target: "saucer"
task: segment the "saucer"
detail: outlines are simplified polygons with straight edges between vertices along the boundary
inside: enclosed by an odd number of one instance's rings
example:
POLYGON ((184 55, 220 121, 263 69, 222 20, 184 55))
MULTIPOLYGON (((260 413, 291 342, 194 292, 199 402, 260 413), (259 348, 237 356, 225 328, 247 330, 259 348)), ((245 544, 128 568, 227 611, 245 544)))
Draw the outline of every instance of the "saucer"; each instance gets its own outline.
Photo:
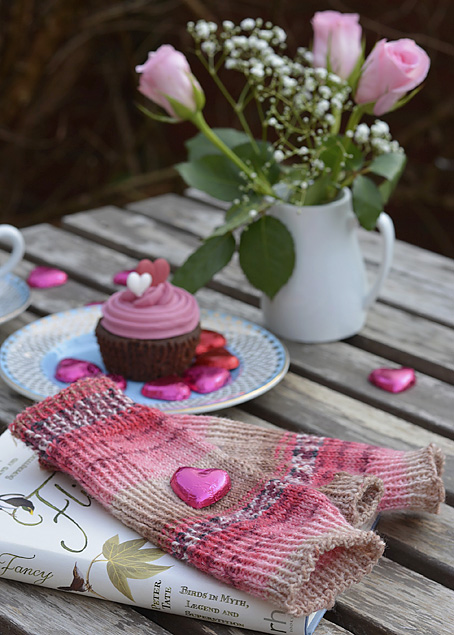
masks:
POLYGON ((0 279, 0 324, 8 321, 20 314, 27 308, 30 303, 30 290, 26 282, 14 274, 8 274, 0 279))
MULTIPOLYGON (((47 316, 29 324, 8 337, 0 348, 0 377, 12 388, 25 396, 38 401, 56 393, 67 385, 55 380, 55 371, 59 361, 69 357, 86 360, 99 366, 106 373, 94 332, 101 313, 99 306, 89 306, 47 316)), ((202 394, 192 392, 190 397, 183 401, 162 401, 144 397, 140 392, 144 383, 129 381, 124 393, 134 401, 174 413, 199 413, 212 411, 237 405, 265 393, 283 379, 289 367, 289 355, 285 346, 272 334, 262 327, 240 317, 220 312, 201 309, 201 327, 219 332, 226 336, 229 351, 240 360, 240 366, 231 372, 231 382, 212 393, 202 394)))

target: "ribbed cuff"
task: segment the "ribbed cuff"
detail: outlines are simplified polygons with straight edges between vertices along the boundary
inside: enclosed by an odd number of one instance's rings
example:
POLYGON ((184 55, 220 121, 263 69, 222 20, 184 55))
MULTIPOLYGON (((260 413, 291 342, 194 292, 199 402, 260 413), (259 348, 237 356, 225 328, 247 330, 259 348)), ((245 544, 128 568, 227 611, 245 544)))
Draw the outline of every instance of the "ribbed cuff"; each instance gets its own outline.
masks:
POLYGON ((385 488, 385 493, 379 505, 379 510, 401 509, 418 510, 434 513, 438 513, 440 505, 445 500, 445 491, 441 477, 444 465, 444 456, 440 448, 433 444, 420 450, 404 452, 395 452, 386 456, 376 458, 368 471, 378 474, 383 481, 385 488))
POLYGON ((380 501, 384 493, 384 486, 382 481, 378 477, 371 475, 354 475, 344 472, 340 472, 327 484, 319 488, 341 512, 349 523, 355 527, 361 527, 376 515, 380 501))
POLYGON ((15 420, 9 427, 13 435, 32 447, 38 453, 41 465, 46 468, 54 470, 55 466, 48 456, 48 452, 53 443, 57 443, 62 436, 77 428, 91 425, 97 421, 121 412, 135 405, 108 377, 101 377, 82 379, 70 385, 55 395, 48 397, 42 401, 29 407, 17 416, 15 420))

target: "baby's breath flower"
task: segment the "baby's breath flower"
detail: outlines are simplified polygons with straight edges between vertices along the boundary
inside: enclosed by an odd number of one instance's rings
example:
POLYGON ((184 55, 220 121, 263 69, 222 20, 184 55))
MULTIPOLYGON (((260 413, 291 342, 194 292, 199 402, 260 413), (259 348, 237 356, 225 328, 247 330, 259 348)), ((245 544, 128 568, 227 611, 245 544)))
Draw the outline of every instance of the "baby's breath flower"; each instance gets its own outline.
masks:
POLYGON ((325 119, 327 123, 329 126, 333 126, 335 124, 336 120, 334 116, 330 113, 328 113, 327 115, 326 113, 325 119))
POLYGON ((239 47, 244 49, 248 47, 248 39, 246 36, 242 35, 237 35, 232 37, 232 41, 235 46, 239 47))
POLYGON ((208 40, 201 44, 201 50, 208 55, 212 56, 216 53, 217 47, 215 43, 215 42, 208 40))
POLYGON ((330 88, 328 86, 324 85, 322 86, 320 86, 318 91, 320 94, 324 99, 328 99, 332 96, 332 92, 330 88))
POLYGON ((322 116, 329 110, 330 106, 330 102, 325 99, 321 99, 315 107, 314 111, 317 116, 320 117, 322 116))
POLYGON ((256 62, 250 69, 250 74, 257 78, 263 78, 265 74, 265 72, 263 64, 256 62))
POLYGON ((380 137, 384 137, 388 135, 389 133, 389 125, 385 122, 380 120, 376 120, 371 126, 370 130, 372 135, 375 136, 380 137))
POLYGON ((276 150, 274 153, 274 158, 277 163, 279 163, 283 161, 285 157, 285 155, 283 151, 281 150, 276 150))
POLYGON ((403 153, 403 149, 396 140, 392 140, 391 142, 390 140, 390 151, 396 153, 403 153))
POLYGON ((254 19, 250 18, 246 18, 241 21, 240 25, 242 29, 246 31, 250 31, 255 28, 256 24, 254 19))
POLYGON ((332 83, 337 84, 342 84, 344 80, 343 80, 337 75, 331 72, 328 76, 328 80, 332 83))
POLYGON ((342 98, 338 93, 337 95, 333 96, 331 100, 331 105, 334 109, 338 110, 342 110, 344 103, 344 102, 342 98))
POLYGON ((305 83, 305 87, 308 91, 312 91, 311 92, 315 90, 317 85, 314 78, 310 77, 307 77, 305 83))
POLYGON ((232 58, 227 58, 225 64, 225 68, 229 70, 233 70, 237 68, 238 64, 237 60, 236 60, 232 58))
POLYGON ((281 27, 275 26, 273 30, 274 38, 277 42, 282 43, 286 41, 287 35, 286 33, 281 27))
POLYGON ((297 85, 297 81, 295 79, 285 75, 282 78, 282 82, 285 88, 292 88, 296 86, 297 85))
POLYGON ((368 125, 364 123, 362 123, 357 126, 355 133, 354 131, 354 138, 357 143, 364 144, 368 142, 370 135, 370 130, 368 125))
POLYGON ((222 25, 225 31, 226 30, 233 30, 235 26, 233 22, 229 20, 224 20, 226 21, 223 21, 222 25))
POLYGON ((261 38, 268 42, 272 40, 273 38, 273 34, 272 32, 268 30, 263 29, 259 31, 258 34, 260 37, 261 38))
POLYGON ((377 137, 373 137, 371 140, 371 146, 381 154, 388 153, 391 151, 391 146, 389 141, 385 139, 377 137))
POLYGON ((217 24, 213 22, 208 22, 204 20, 199 20, 195 25, 195 35, 201 39, 205 39, 209 38, 211 34, 216 32, 217 28, 217 24))
POLYGON ((315 70, 315 77, 320 80, 323 80, 327 78, 328 74, 328 72, 325 68, 317 67, 315 70))

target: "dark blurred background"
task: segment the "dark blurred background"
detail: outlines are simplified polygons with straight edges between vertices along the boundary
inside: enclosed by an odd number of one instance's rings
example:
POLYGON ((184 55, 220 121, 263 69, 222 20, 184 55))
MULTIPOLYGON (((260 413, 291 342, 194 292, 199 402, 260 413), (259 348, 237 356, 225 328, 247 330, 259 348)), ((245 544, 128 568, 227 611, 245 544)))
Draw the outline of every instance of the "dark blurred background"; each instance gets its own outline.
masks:
POLYGON ((195 56, 190 53, 191 41, 186 32, 186 21, 202 18, 217 21, 261 16, 283 27, 288 32, 290 53, 299 45, 308 46, 311 36, 310 19, 315 11, 329 9, 360 13, 369 51, 376 39, 410 37, 428 51, 433 63, 423 90, 402 109, 385 117, 395 138, 404 146, 409 159, 406 171, 386 210, 393 216, 399 238, 452 257, 454 253, 454 45, 452 37, 454 10, 453 0, 347 0, 268 0, 118 0, 0 0, 0 221, 22 226, 45 221, 55 222, 63 214, 108 204, 121 204, 169 191, 182 192, 184 185, 171 167, 185 158, 184 141, 196 132, 188 123, 175 126, 153 122, 138 112, 137 78, 133 67, 146 59, 148 51, 168 42, 187 53, 192 68, 209 96, 205 115, 212 126, 227 126, 235 123, 218 92, 212 89, 195 56))

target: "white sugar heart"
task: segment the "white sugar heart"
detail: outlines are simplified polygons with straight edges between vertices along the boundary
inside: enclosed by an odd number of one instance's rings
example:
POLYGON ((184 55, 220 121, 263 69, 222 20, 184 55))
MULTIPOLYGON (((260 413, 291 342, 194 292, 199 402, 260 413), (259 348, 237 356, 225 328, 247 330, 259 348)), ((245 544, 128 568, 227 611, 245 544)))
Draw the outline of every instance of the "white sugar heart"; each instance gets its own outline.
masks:
POLYGON ((152 282, 152 276, 148 273, 140 274, 134 271, 129 274, 127 278, 127 288, 138 297, 141 297, 145 291, 149 288, 152 282))

